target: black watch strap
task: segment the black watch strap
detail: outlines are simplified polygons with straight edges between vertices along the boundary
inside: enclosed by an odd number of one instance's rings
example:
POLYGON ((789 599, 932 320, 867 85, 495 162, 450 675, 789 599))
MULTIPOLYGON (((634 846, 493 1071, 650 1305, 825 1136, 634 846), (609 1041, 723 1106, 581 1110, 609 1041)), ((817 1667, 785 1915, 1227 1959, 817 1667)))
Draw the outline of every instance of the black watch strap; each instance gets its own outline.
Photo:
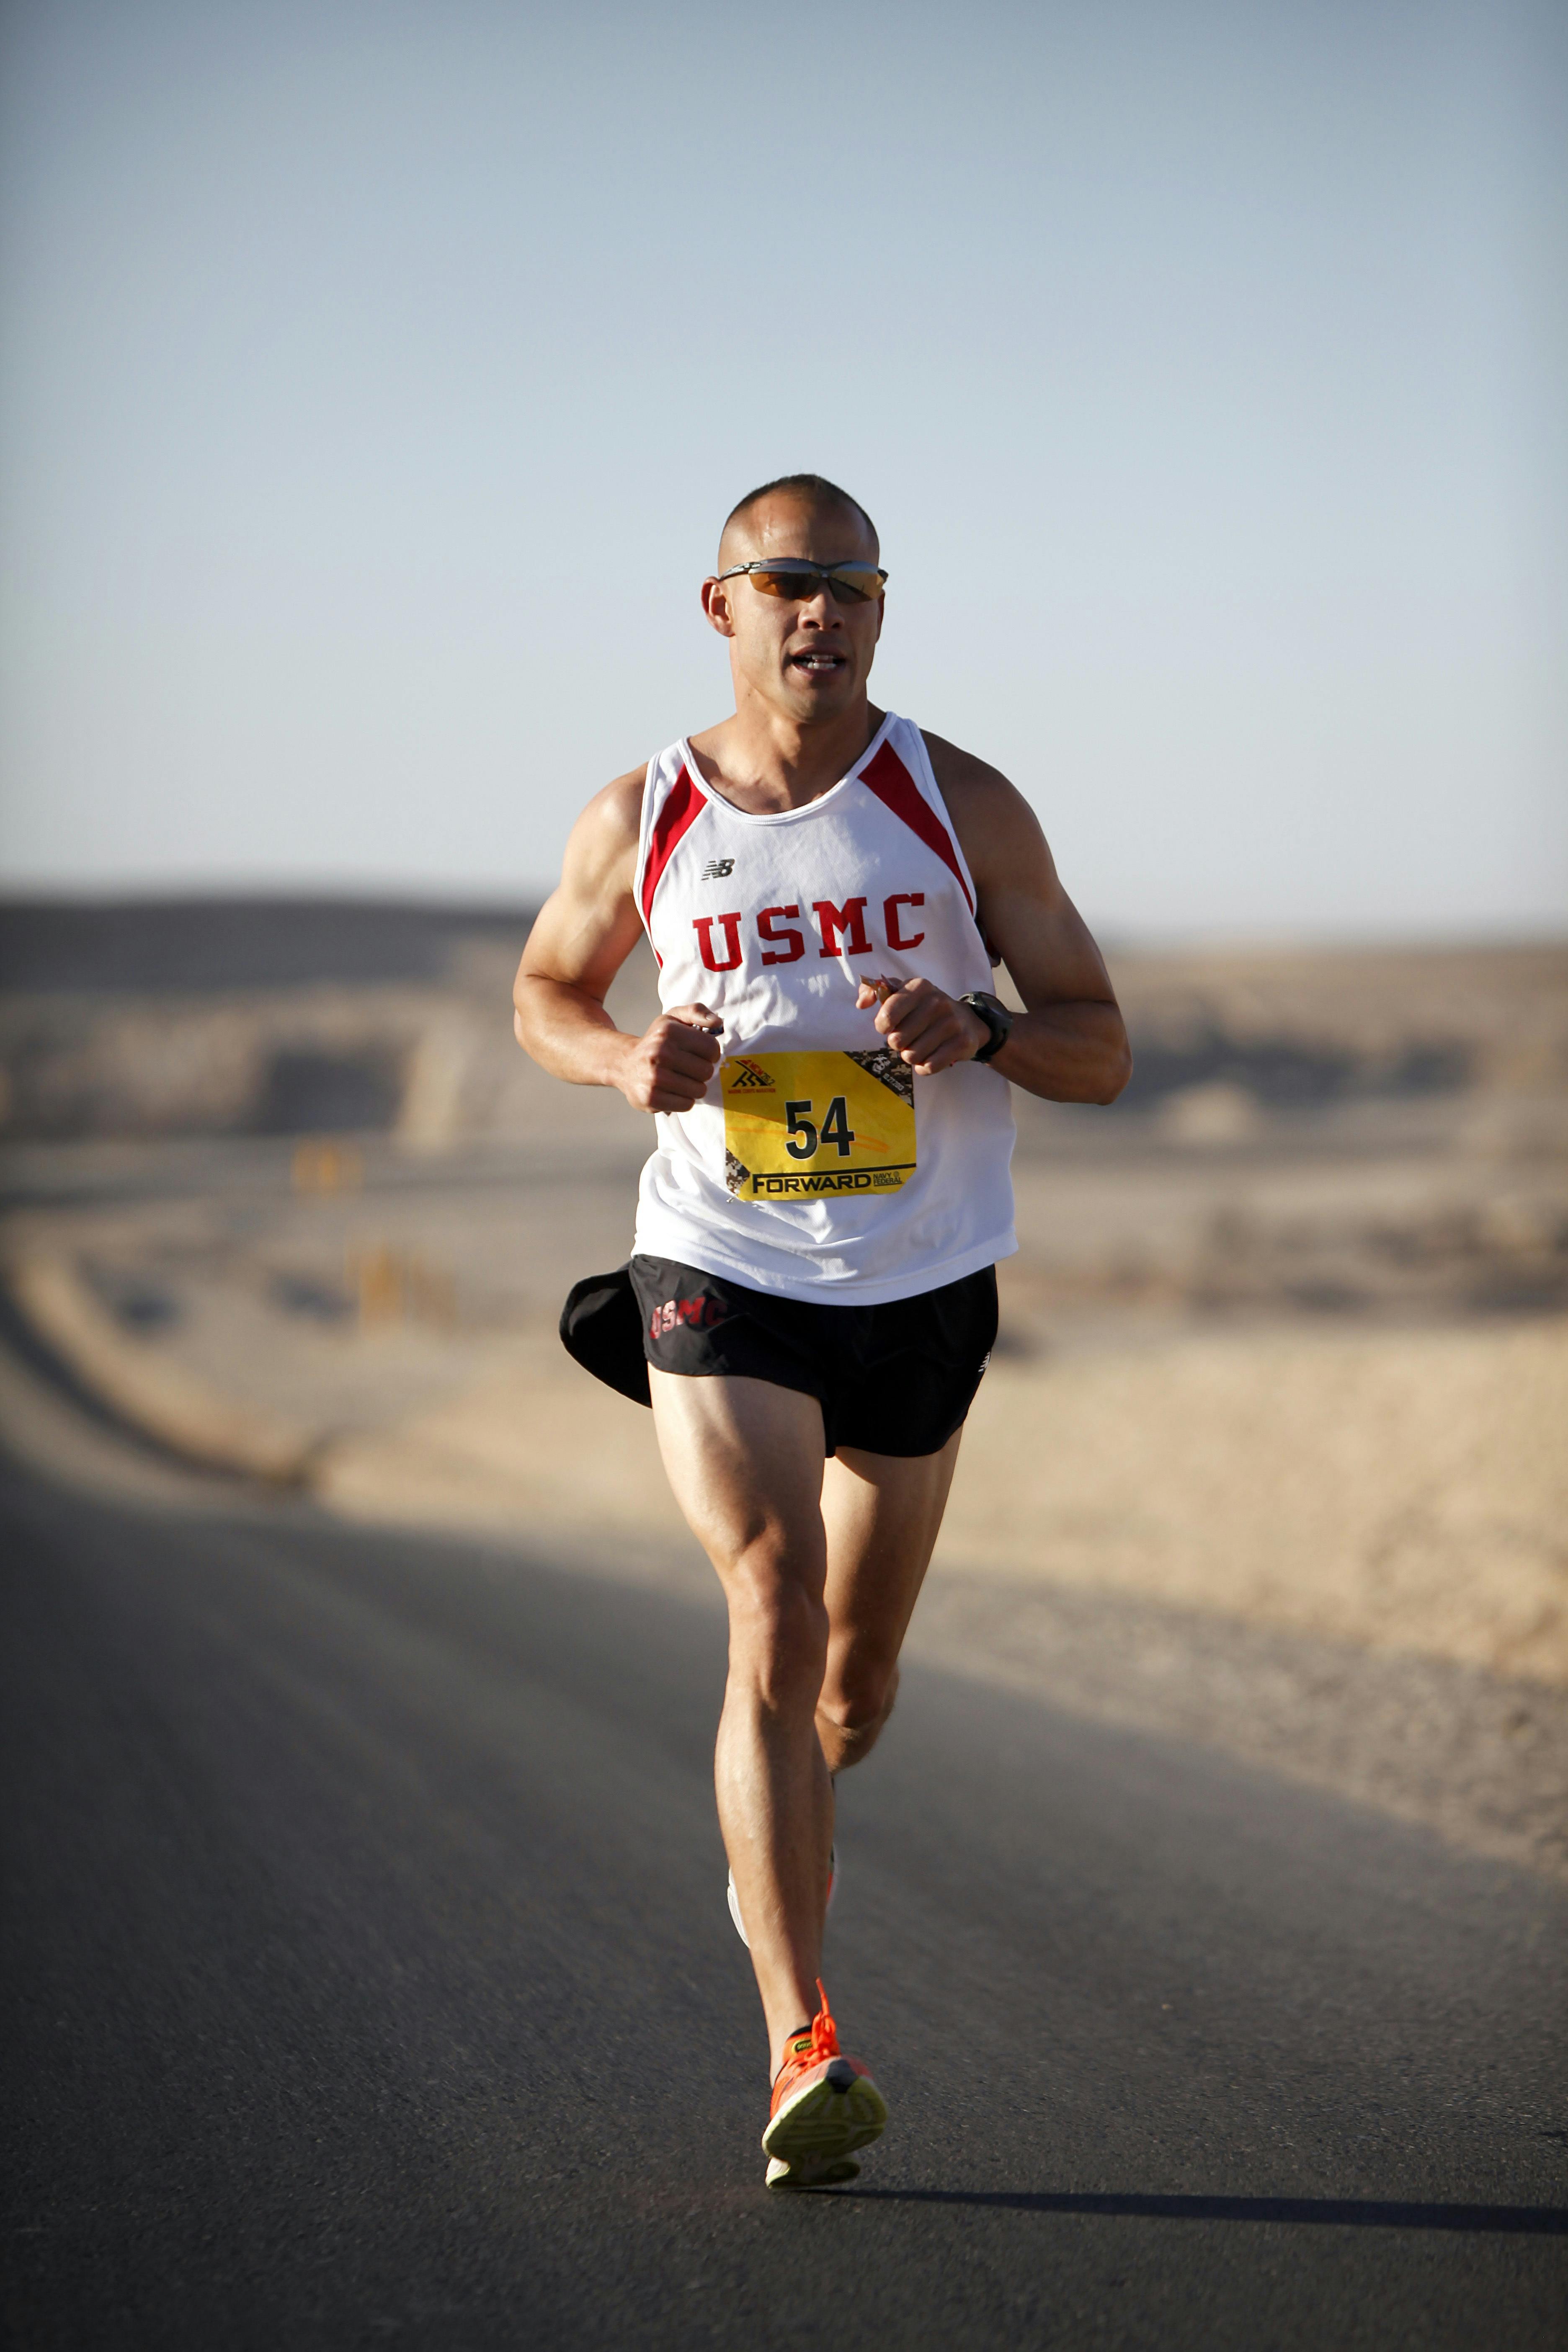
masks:
POLYGON ((960 1000, 977 1013, 987 1025, 991 1033, 988 1040, 971 1058, 977 1063, 988 1063, 1007 1042, 1014 1022, 1014 1013, 995 997, 985 991, 964 994, 960 1000))

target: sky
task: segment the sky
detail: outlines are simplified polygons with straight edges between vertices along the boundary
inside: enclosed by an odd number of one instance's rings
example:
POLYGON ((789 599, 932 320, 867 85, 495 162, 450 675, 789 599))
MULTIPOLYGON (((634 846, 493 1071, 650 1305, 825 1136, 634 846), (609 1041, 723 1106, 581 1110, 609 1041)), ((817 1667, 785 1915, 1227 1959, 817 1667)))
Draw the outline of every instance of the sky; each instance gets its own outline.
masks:
POLYGON ((890 581, 875 697, 996 763, 1038 809, 1071 892, 1107 937, 1402 937, 1559 931, 1568 917, 1568 14, 1552 0, 1190 0, 972 5, 494 5, 489 0, 12 0, 0 15, 0 888, 13 894, 341 888, 511 901, 548 887, 574 815, 598 785, 729 709, 726 654, 697 606, 724 512, 756 480, 804 467, 843 480, 876 518, 890 581))

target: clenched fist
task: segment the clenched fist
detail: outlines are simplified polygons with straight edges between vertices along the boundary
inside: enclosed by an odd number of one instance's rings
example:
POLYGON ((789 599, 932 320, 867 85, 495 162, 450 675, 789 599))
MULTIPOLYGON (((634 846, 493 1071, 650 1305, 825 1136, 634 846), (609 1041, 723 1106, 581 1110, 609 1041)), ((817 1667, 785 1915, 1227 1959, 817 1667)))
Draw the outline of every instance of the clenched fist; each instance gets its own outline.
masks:
POLYGON ((990 1028, 970 1007, 952 998, 922 977, 916 976, 884 996, 881 988, 863 979, 858 987, 857 1008, 864 1011, 880 1003, 875 1024, 890 1049, 920 1076, 934 1075, 969 1058, 989 1040, 990 1028))
POLYGON ((640 1039, 633 1041, 616 1084, 630 1105, 641 1110, 664 1113, 684 1113, 703 1097, 721 1057, 721 1018, 699 1003, 676 1008, 657 1019, 640 1039))

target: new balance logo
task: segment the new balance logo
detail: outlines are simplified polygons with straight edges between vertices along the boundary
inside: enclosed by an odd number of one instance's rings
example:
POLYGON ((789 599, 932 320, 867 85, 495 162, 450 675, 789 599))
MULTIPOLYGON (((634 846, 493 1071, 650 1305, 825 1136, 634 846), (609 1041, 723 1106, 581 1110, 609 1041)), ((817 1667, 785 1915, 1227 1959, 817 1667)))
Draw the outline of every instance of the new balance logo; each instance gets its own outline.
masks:
POLYGON ((734 864, 732 856, 710 860, 703 869, 702 879, 726 878, 732 874, 734 864))

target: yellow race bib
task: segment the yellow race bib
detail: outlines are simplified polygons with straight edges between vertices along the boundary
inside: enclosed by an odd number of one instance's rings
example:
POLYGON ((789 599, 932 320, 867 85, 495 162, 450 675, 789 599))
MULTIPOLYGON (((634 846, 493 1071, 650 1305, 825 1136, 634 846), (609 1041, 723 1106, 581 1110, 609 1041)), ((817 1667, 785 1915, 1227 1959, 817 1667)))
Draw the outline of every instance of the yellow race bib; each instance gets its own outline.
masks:
POLYGON ((913 1073, 895 1055, 880 1048, 870 1052, 826 1051, 733 1056, 721 1065, 721 1078, 725 1117, 726 1184, 741 1199, 800 1200, 820 1195, 887 1192, 900 1190, 917 1164, 913 1073))

